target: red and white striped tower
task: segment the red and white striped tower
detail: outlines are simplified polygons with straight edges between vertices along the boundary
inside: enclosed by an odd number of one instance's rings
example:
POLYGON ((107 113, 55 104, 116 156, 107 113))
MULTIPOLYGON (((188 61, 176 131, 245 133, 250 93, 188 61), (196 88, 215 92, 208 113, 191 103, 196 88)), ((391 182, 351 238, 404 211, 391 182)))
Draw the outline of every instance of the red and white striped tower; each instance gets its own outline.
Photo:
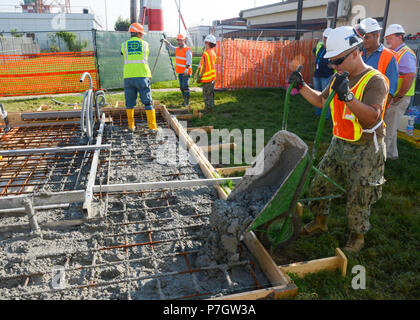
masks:
POLYGON ((162 4, 162 0, 143 0, 143 6, 142 11, 143 15, 140 19, 140 22, 143 23, 148 30, 148 32, 155 32, 162 33, 164 30, 163 9, 162 4))

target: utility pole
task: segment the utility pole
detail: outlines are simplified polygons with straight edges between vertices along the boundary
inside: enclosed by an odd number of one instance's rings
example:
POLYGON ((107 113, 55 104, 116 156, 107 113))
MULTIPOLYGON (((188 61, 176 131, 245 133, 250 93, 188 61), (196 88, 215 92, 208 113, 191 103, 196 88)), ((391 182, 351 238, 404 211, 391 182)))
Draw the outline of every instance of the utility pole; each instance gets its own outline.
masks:
POLYGON ((331 28, 335 29, 336 28, 336 24, 338 13, 339 0, 335 0, 335 9, 333 21, 331 27, 331 28))
POLYGON ((178 34, 181 34, 181 0, 178 0, 179 6, 179 30, 178 34))
POLYGON ((130 13, 131 23, 133 23, 137 22, 137 0, 130 0, 131 2, 130 9, 130 13))
POLYGON ((105 12, 106 26, 106 31, 108 31, 108 21, 107 6, 107 0, 105 0, 105 12))
POLYGON ((384 36, 387 25, 388 16, 389 12, 390 0, 386 0, 386 2, 384 14, 383 23, 381 32, 380 37, 380 41, 382 44, 384 40, 384 36))
POLYGON ((296 40, 300 40, 301 33, 300 31, 302 28, 302 18, 303 4, 303 0, 298 0, 297 16, 296 23, 296 40))

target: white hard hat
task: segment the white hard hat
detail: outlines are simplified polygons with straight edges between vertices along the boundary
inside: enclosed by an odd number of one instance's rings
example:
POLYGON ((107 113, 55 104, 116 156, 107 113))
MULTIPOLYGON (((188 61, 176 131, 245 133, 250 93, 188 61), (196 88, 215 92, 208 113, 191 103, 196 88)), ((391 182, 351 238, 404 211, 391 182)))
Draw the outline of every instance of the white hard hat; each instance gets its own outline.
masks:
POLYGON ((366 33, 371 33, 377 31, 382 30, 382 28, 379 24, 377 20, 369 17, 362 20, 360 23, 364 28, 366 31, 366 33))
POLYGON ((328 37, 330 33, 333 29, 329 27, 325 29, 323 33, 323 37, 329 38, 328 37))
POLYGON ((358 36, 356 34, 353 28, 349 26, 343 26, 333 29, 328 37, 326 44, 326 53, 324 58, 330 58, 336 56, 349 49, 357 46, 362 43, 362 39, 358 36))
POLYGON ((387 29, 386 28, 385 37, 392 34, 400 33, 404 34, 406 33, 404 29, 401 25, 397 24, 391 24, 387 29))
POLYGON ((216 44, 216 37, 214 35, 208 34, 210 35, 207 35, 204 41, 205 42, 209 42, 213 44, 216 44))

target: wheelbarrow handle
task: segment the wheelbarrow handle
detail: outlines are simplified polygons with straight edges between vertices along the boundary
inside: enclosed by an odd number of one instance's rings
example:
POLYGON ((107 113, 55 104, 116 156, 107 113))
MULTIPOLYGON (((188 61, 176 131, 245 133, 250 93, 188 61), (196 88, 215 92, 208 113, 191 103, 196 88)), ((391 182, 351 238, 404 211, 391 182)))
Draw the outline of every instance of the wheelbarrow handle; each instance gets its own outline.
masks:
MULTIPOLYGON (((289 85, 286 94, 285 98, 283 115, 282 126, 282 130, 287 130, 287 126, 289 110, 290 102, 291 91, 293 88, 295 84, 295 82, 294 82, 290 84, 289 85)), ((303 66, 299 66, 295 71, 296 72, 301 72, 301 71, 303 68, 303 66)))
POLYGON ((316 159, 317 155, 317 153, 322 135, 325 123, 325 117, 329 106, 334 97, 335 97, 336 93, 333 89, 323 106, 319 122, 316 135, 312 152, 312 165, 313 165, 316 159))

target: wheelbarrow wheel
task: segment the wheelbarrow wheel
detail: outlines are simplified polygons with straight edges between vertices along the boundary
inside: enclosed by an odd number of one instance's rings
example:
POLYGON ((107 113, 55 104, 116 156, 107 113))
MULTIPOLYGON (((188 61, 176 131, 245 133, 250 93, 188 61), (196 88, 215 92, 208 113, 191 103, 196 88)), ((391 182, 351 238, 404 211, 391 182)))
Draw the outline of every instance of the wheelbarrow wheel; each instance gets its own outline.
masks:
POLYGON ((279 248, 283 248, 285 247, 297 239, 300 233, 301 221, 299 215, 295 213, 291 216, 286 216, 278 217, 264 224, 257 233, 258 237, 265 248, 273 251, 279 248))

